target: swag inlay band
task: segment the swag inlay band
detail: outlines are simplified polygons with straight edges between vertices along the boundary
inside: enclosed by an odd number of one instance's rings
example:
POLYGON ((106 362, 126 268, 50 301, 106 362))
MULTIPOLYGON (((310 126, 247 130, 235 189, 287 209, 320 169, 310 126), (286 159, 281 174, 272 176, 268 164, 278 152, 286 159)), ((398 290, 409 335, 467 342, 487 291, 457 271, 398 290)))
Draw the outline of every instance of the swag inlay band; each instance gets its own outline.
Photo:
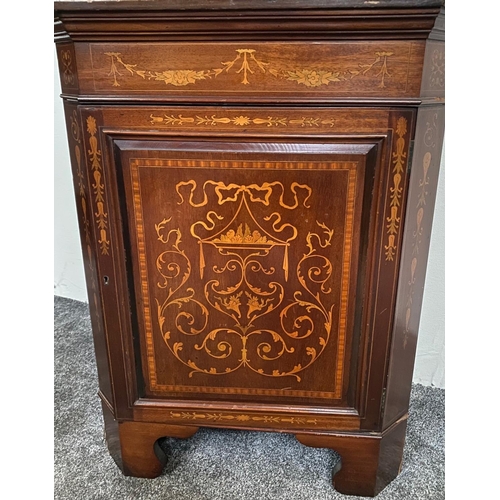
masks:
POLYGON ((332 83, 348 81, 362 77, 371 73, 380 79, 378 87, 385 88, 385 78, 392 76, 388 70, 388 58, 395 54, 390 51, 376 51, 371 59, 348 68, 340 67, 317 67, 313 66, 297 68, 288 67, 281 61, 271 62, 265 61, 257 57, 255 49, 241 48, 236 50, 236 56, 231 60, 220 63, 220 67, 212 69, 167 69, 160 71, 144 68, 138 63, 127 62, 121 52, 104 52, 110 59, 110 68, 108 76, 112 78, 114 87, 120 86, 119 77, 123 76, 123 71, 132 76, 144 79, 163 82, 167 85, 178 87, 194 84, 198 81, 215 78, 222 74, 235 73, 241 75, 241 84, 250 85, 250 76, 257 72, 271 76, 272 78, 291 81, 306 87, 318 87, 332 83))

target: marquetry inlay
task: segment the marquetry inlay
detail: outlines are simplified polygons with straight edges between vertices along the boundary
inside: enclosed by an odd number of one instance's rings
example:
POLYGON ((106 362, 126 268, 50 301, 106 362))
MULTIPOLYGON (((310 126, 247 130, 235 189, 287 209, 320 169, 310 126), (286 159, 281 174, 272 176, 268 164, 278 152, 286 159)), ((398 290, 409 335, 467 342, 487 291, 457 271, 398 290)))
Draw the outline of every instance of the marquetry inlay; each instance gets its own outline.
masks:
POLYGON ((429 79, 429 84, 430 88, 444 88, 445 82, 445 53, 444 46, 434 49, 431 56, 431 67, 429 79))
POLYGON ((175 126, 190 125, 200 127, 214 127, 220 125, 230 125, 239 128, 251 126, 268 127, 279 127, 296 126, 306 128, 317 128, 322 127, 333 128, 335 124, 335 120, 331 118, 321 118, 312 116, 297 118, 291 118, 284 116, 273 116, 251 117, 247 115, 231 116, 219 116, 221 115, 201 116, 167 115, 159 116, 151 114, 149 117, 149 123, 153 125, 166 126, 175 126))
POLYGON ((105 187, 103 182, 102 165, 102 154, 98 144, 97 133, 97 124, 96 119, 92 116, 88 116, 86 121, 87 125, 87 130, 90 136, 89 141, 90 148, 88 152, 91 163, 91 169, 94 181, 92 187, 94 191, 96 207, 95 218, 99 234, 99 238, 98 242, 100 246, 100 250, 103 255, 109 255, 110 242, 108 238, 108 215, 105 206, 105 187))
POLYGON ((295 416, 265 415, 267 414, 252 415, 241 413, 237 414, 225 412, 215 412, 211 413, 201 412, 170 412, 170 416, 175 419, 196 421, 211 422, 230 421, 241 424, 249 422, 274 423, 286 423, 299 425, 308 424, 317 425, 319 419, 315 418, 295 416))
POLYGON ((62 79, 64 84, 69 85, 73 84, 75 79, 74 75, 72 55, 71 56, 71 51, 67 49, 63 49, 60 54, 61 62, 62 79))
POLYGON ((418 273, 418 268, 426 264, 422 260, 420 249, 424 232, 423 220, 426 209, 426 201, 429 194, 429 170, 432 165, 432 155, 431 150, 435 148, 437 137, 437 123, 438 117, 436 112, 427 123, 424 135, 424 144, 428 147, 423 157, 420 167, 420 174, 418 184, 417 209, 415 217, 412 223, 412 258, 409 271, 408 288, 406 298, 405 326, 403 334, 403 347, 406 347, 410 334, 410 321, 414 312, 412 307, 415 293, 415 280, 418 273))
POLYGON ((386 219, 387 243, 385 246, 385 256, 387 261, 393 261, 395 256, 397 244, 396 243, 396 237, 400 229, 401 213, 401 201, 403 188, 402 179, 406 168, 407 154, 405 150, 407 129, 407 121, 405 117, 400 117, 397 122, 396 130, 395 132, 398 137, 395 144, 395 149, 392 153, 392 184, 389 191, 390 205, 390 214, 386 219))
MULTIPOLYGON (((291 377, 300 384, 304 372, 318 361, 333 338, 337 345, 337 365, 334 391, 316 391, 316 397, 339 396, 341 390, 353 232, 354 200, 356 184, 356 162, 320 165, 347 174, 345 225, 336 237, 336 229, 311 214, 307 229, 298 227, 289 214, 298 211, 307 215, 311 199, 318 195, 307 183, 278 181, 247 184, 237 184, 212 178, 200 183, 191 178, 172 184, 172 197, 182 213, 189 214, 196 208, 200 216, 181 228, 171 210, 153 224, 160 251, 155 256, 156 276, 148 272, 147 241, 141 204, 139 169, 148 164, 146 160, 133 160, 131 164, 136 220, 147 355, 151 387, 156 390, 167 390, 166 386, 158 382, 154 334, 157 330, 173 357, 189 369, 188 376, 197 381, 199 376, 226 377, 238 371, 247 370, 257 375, 275 379, 291 377), (328 250, 336 238, 342 238, 341 283, 332 282, 333 264, 328 250), (340 302, 333 303, 331 297, 333 286, 340 287, 340 302), (332 332, 333 313, 339 317, 338 327, 332 332), (296 256, 292 267, 289 254, 292 250, 296 256)), ((183 164, 206 166, 218 163, 191 160, 183 164)), ((223 392, 246 393, 245 389, 226 387, 223 392)), ((184 162, 167 160, 161 163, 174 167, 184 162)), ((275 394, 295 394, 292 389, 275 394)), ((308 162, 303 168, 319 166, 308 162)), ((169 390, 184 390, 170 386, 169 390)), ((262 393, 273 393, 273 388, 262 393)), ((296 390, 302 394, 312 392, 296 390)))
POLYGON ((109 75, 112 79, 112 85, 116 87, 120 86, 119 79, 125 72, 139 78, 163 82, 167 85, 181 87, 194 84, 198 81, 218 77, 233 72, 241 75, 241 84, 249 86, 251 76, 257 71, 272 78, 286 80, 308 87, 319 87, 360 78, 369 73, 374 73, 379 79, 379 87, 384 89, 386 78, 390 78, 391 74, 388 70, 388 58, 395 54, 389 51, 376 51, 371 59, 348 68, 340 67, 319 67, 315 66, 299 67, 292 67, 284 65, 282 60, 272 62, 266 61, 258 56, 256 49, 246 48, 238 48, 233 59, 220 63, 220 67, 213 69, 173 69, 153 70, 142 67, 137 61, 126 62, 124 56, 119 52, 108 52, 104 54, 110 58, 110 68, 109 75))
POLYGON ((76 164, 77 190, 77 198, 80 204, 82 216, 82 221, 81 225, 84 238, 84 250, 87 254, 88 264, 90 273, 89 290, 90 297, 96 308, 96 314, 99 315, 98 303, 97 286, 95 276, 95 270, 93 262, 93 252, 91 242, 91 238, 89 212, 89 205, 87 195, 86 178, 82 165, 82 135, 77 112, 74 108, 69 118, 69 124, 71 132, 70 146, 73 146, 73 153, 76 164))

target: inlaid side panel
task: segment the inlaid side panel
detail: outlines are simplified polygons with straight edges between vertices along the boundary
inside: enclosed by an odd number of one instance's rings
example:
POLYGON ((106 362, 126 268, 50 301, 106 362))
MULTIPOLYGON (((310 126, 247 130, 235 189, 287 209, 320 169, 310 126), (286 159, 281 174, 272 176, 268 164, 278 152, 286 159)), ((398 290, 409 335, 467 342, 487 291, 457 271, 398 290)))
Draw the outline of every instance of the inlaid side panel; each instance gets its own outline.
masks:
POLYGON ((82 148, 84 152, 85 166, 88 184, 86 199, 88 206, 85 222, 92 228, 94 237, 92 249, 95 266, 95 283, 100 292, 100 300, 96 308, 103 319, 99 329, 103 338, 99 344, 99 353, 106 352, 110 382, 113 393, 113 402, 116 418, 126 417, 136 393, 134 379, 131 375, 133 358, 127 354, 132 351, 129 341, 130 337, 130 326, 125 279, 126 272, 123 265, 123 236, 116 226, 116 200, 112 197, 116 194, 114 172, 110 170, 102 134, 102 116, 99 109, 91 108, 80 108, 82 131, 82 148))
POLYGON ((362 325, 365 336, 363 340, 364 352, 364 365, 358 375, 361 384, 366 384, 366 389, 359 404, 363 417, 362 428, 374 430, 379 429, 381 418, 380 409, 383 403, 383 394, 387 364, 390 335, 394 318, 394 307, 396 299, 399 264, 401 257, 403 233, 403 223, 406 206, 408 169, 411 139, 414 128, 414 112, 407 110, 392 111, 389 119, 390 145, 387 169, 383 180, 378 183, 384 194, 384 204, 379 213, 384 214, 378 219, 374 244, 369 250, 370 260, 371 283, 363 311, 362 325))
POLYGON ((325 404, 345 402, 344 384, 348 371, 354 319, 360 234, 369 221, 363 210, 370 206, 375 168, 374 144, 342 145, 278 143, 221 143, 129 142, 117 141, 125 190, 134 278, 140 306, 138 313, 146 396, 163 396, 219 398, 223 395, 233 398, 272 397, 324 400, 325 404))
POLYGON ((434 207, 440 163, 444 129, 444 107, 421 108, 418 115, 415 141, 416 147, 414 153, 408 199, 408 207, 405 222, 405 238, 403 244, 396 308, 388 377, 384 427, 389 425, 408 410, 409 400, 422 302, 434 207))
POLYGON ((186 93, 203 96, 230 95, 262 95, 266 94, 344 96, 362 95, 369 96, 419 96, 425 44, 419 41, 382 41, 362 43, 317 42, 314 46, 298 43, 179 43, 92 44, 77 43, 81 92, 88 94, 155 94, 165 96, 186 93))
POLYGON ((104 320, 102 312, 100 288, 97 267, 95 236, 93 221, 92 200, 93 194, 87 171, 84 136, 86 132, 82 123, 80 113, 76 105, 65 102, 64 107, 69 146, 69 151, 72 167, 75 192, 75 198, 79 224, 84 266, 94 342, 98 371, 99 389, 109 403, 113 404, 113 396, 111 388, 109 360, 104 328, 104 320))

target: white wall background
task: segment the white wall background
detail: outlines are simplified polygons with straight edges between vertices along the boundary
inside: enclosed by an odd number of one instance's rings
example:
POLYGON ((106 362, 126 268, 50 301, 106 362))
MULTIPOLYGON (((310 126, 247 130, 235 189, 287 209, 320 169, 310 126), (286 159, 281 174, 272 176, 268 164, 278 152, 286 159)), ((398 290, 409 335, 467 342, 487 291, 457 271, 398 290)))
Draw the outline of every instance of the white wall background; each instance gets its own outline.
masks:
MULTIPOLYGON (((59 96, 61 92, 56 60, 54 66, 54 197, 54 294, 81 301, 87 302, 87 298, 74 195, 62 101, 59 96)), ((445 380, 444 374, 445 346, 444 248, 444 150, 443 152, 429 257, 414 376, 414 382, 444 388, 445 380)))

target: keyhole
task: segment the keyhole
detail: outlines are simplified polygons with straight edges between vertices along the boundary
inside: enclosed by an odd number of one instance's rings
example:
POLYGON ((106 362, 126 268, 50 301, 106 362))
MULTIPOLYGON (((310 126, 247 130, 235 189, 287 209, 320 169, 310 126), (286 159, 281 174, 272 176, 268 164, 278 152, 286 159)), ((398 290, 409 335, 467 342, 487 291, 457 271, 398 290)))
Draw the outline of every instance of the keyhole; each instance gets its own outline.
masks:
POLYGON ((109 277, 105 275, 103 278, 104 284, 107 285, 109 284, 109 277))

